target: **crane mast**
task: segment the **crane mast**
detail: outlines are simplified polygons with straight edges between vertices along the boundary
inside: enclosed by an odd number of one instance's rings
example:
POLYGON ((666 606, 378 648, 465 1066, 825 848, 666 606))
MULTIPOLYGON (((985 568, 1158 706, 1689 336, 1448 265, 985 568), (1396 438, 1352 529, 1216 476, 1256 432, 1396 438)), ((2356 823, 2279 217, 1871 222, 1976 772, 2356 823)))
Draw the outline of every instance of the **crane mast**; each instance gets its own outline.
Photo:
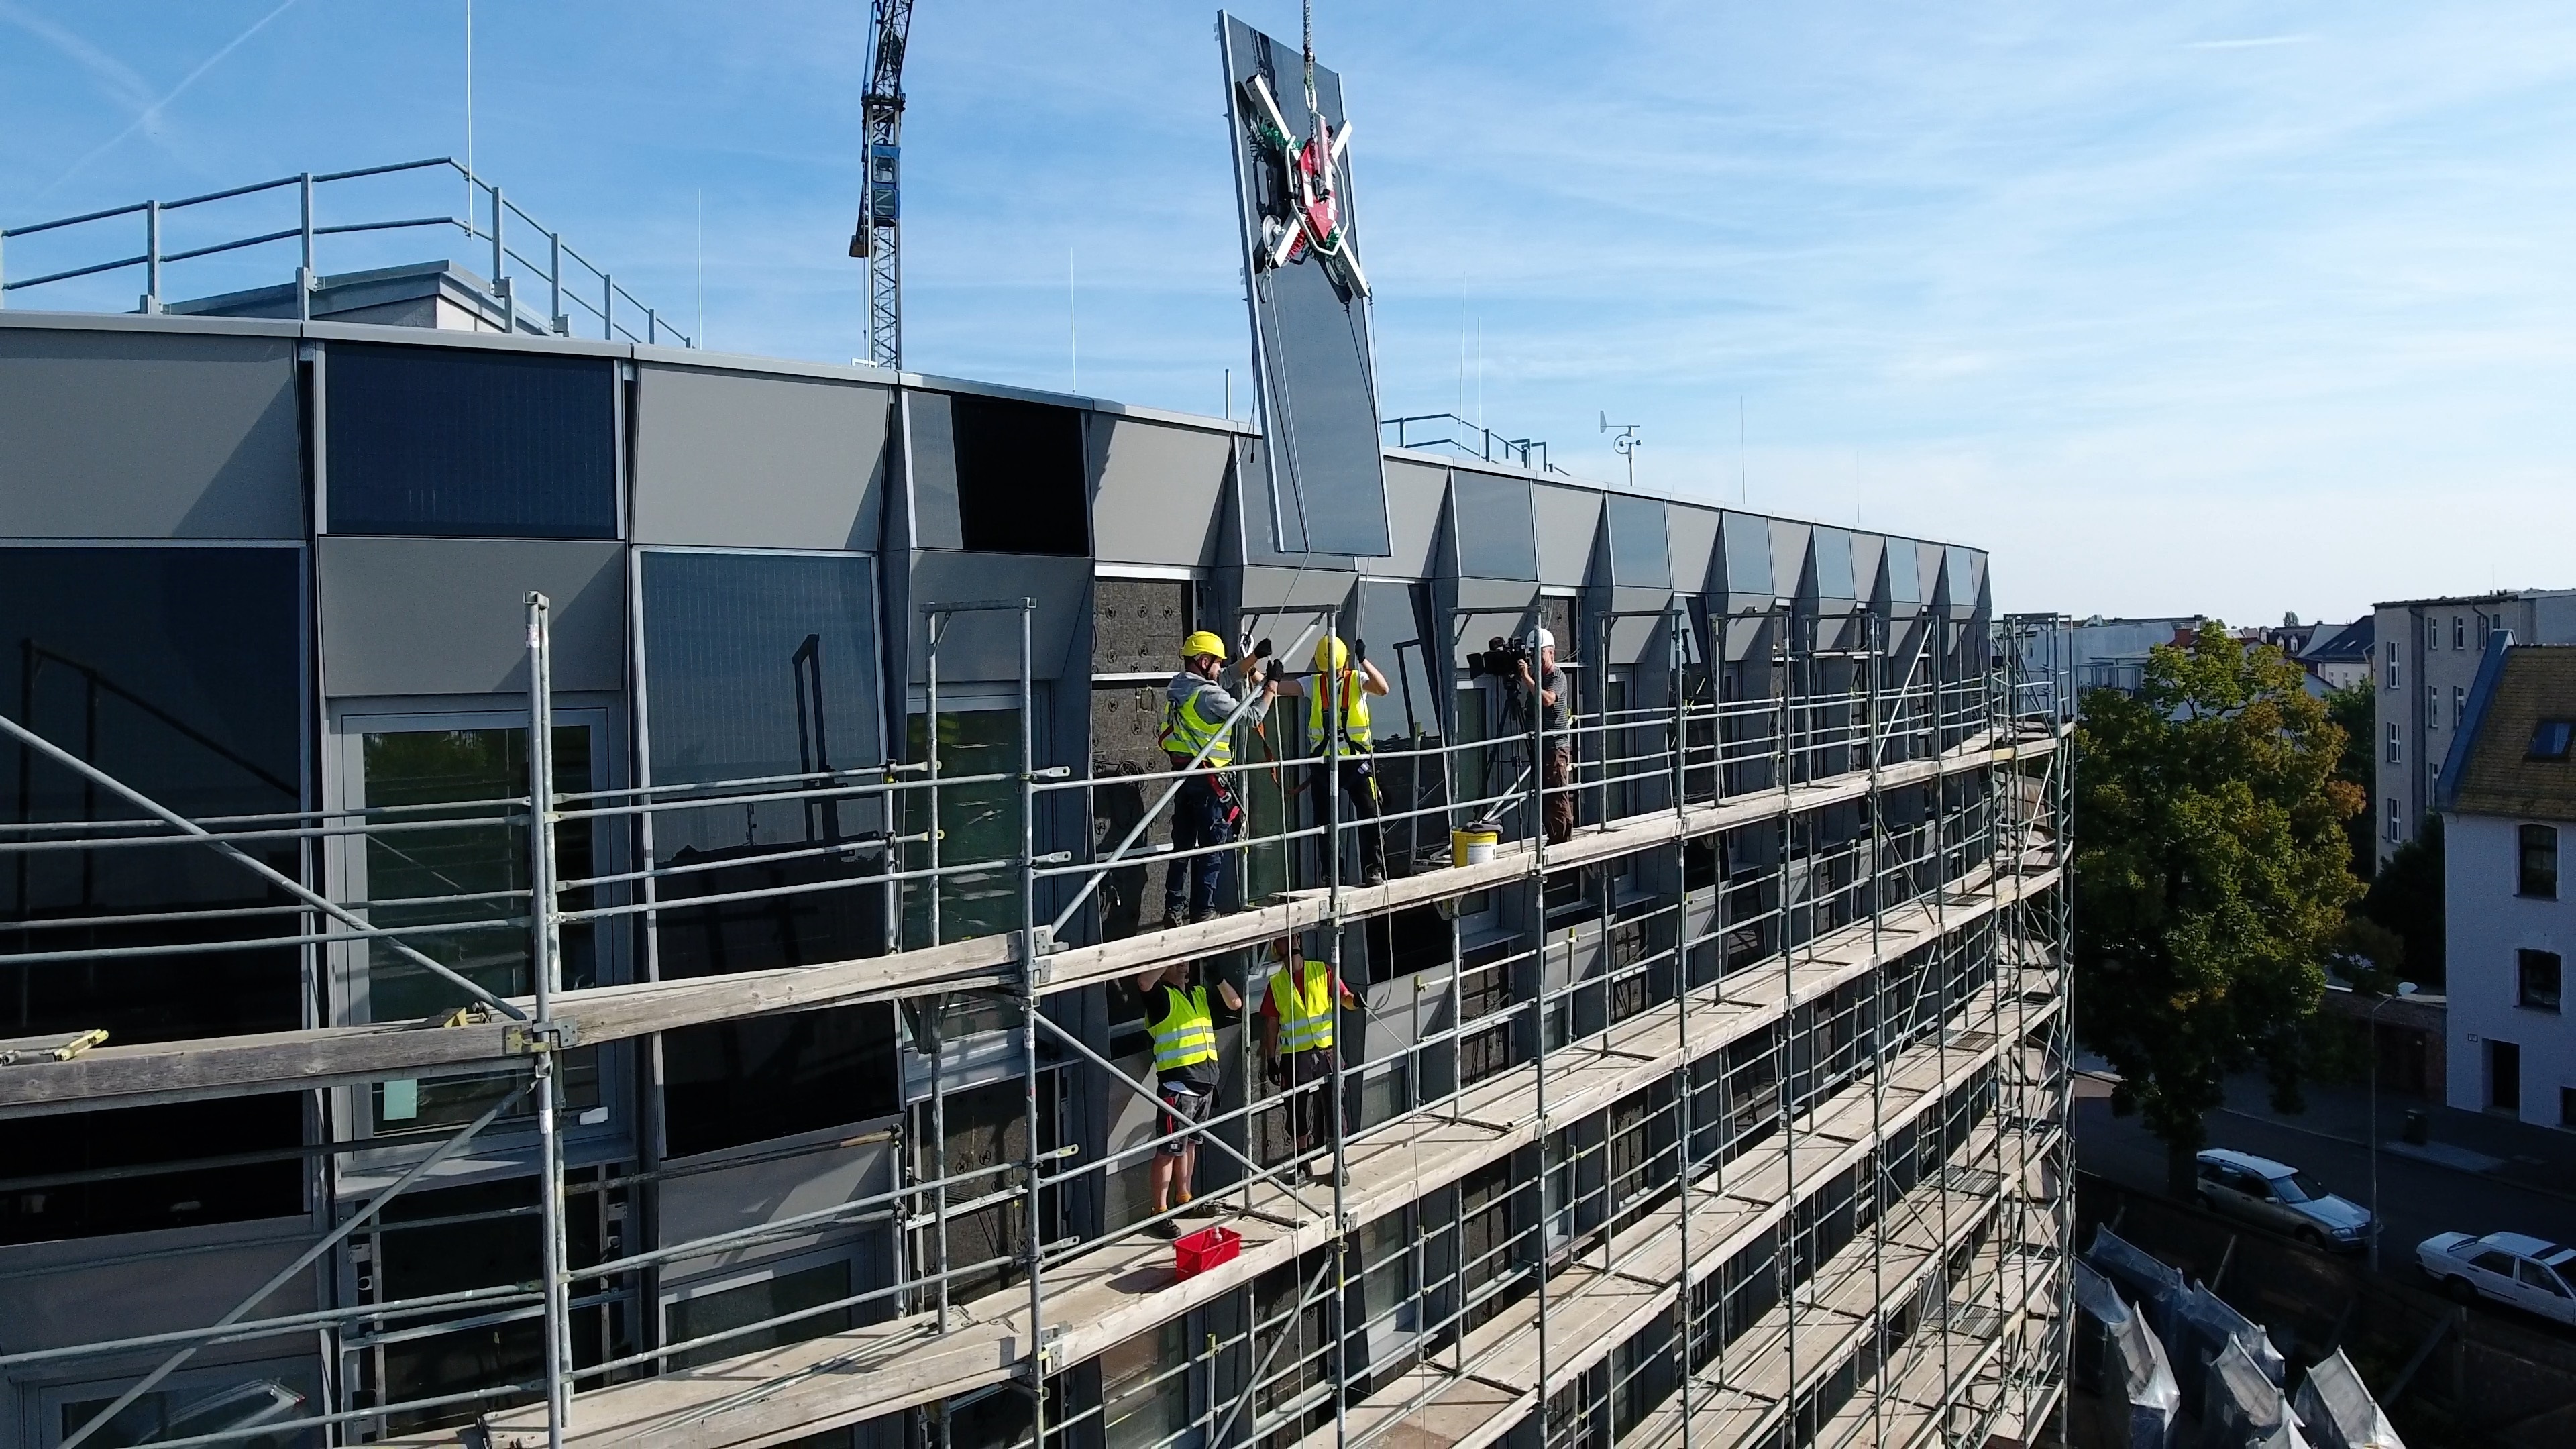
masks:
POLYGON ((874 0, 874 44, 869 85, 864 95, 865 177, 857 224, 849 245, 849 256, 868 261, 868 359, 889 368, 901 367, 902 351, 899 204, 900 135, 904 100, 900 81, 915 0, 874 0))

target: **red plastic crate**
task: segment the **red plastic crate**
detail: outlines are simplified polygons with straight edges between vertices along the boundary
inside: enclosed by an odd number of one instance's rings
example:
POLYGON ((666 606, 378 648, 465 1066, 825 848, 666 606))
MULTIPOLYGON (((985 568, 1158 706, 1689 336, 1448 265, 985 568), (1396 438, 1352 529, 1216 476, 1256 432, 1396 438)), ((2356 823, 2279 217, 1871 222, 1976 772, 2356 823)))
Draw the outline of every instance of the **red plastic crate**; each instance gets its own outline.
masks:
POLYGON ((1238 1257, 1242 1239, 1239 1233, 1218 1225, 1183 1236, 1175 1242, 1175 1280, 1185 1279, 1238 1257))

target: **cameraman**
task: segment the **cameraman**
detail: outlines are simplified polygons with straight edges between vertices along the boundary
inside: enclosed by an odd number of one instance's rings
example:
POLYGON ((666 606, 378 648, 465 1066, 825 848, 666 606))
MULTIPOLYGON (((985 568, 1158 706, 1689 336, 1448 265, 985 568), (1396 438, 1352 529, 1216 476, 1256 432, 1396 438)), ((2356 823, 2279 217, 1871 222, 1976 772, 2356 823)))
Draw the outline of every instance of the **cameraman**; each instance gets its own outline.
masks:
POLYGON ((1539 660, 1535 679, 1526 657, 1517 664, 1518 686, 1536 693, 1542 712, 1542 785, 1545 791, 1543 819, 1546 838, 1550 844, 1565 844, 1572 838, 1577 813, 1572 791, 1565 788, 1571 781, 1570 711, 1564 677, 1557 664, 1556 643, 1552 632, 1542 627, 1530 636, 1530 650, 1539 660))

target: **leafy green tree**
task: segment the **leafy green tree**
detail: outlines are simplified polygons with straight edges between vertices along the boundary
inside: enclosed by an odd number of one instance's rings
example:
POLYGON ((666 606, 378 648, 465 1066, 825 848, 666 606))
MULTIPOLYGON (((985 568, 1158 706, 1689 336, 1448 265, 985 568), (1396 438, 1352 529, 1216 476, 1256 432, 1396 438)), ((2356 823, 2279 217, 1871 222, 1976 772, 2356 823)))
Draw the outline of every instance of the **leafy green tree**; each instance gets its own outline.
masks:
POLYGON ((2352 872, 2366 882, 2375 874, 2377 857, 2368 802, 2374 791, 2377 764, 2372 752, 2378 729, 2376 712, 2377 691, 2368 675, 2325 696, 2328 718, 2345 733, 2335 775, 2360 789, 2364 805, 2344 825, 2352 847, 2352 872))
POLYGON ((2213 619, 2185 644, 2155 647, 2134 697, 2106 690, 2085 695, 2077 736, 2074 805, 2074 964, 2077 1039, 2109 1060, 2121 1078, 2113 1110, 2138 1113, 2167 1148, 2173 1188, 2187 1194, 2207 1112, 2221 1104, 2228 1074, 2261 1064, 2283 1109, 2297 1109, 2304 1023, 2323 994, 2325 957, 2360 886, 2351 873, 2345 822, 2365 805, 2367 794, 2335 774, 2345 737, 2277 648, 2246 646, 2213 619))
POLYGON ((2441 990, 2445 979, 2444 837, 2440 814, 2428 814, 2411 839, 2400 845, 2371 883, 2358 913, 2402 939, 2408 976, 2428 990, 2441 990))

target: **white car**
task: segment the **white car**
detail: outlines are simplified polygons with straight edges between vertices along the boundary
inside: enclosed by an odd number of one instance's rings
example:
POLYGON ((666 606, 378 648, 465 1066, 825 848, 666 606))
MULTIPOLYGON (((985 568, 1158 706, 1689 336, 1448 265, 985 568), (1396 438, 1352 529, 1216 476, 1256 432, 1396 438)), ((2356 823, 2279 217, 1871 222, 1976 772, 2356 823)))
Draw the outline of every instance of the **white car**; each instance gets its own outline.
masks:
POLYGON ((2564 1323, 2576 1324, 2576 1250, 2524 1234, 2499 1232, 2476 1238, 2461 1232, 2447 1232, 2423 1241, 2416 1250, 2420 1265, 2453 1299, 2466 1303, 2480 1294, 2564 1323))

